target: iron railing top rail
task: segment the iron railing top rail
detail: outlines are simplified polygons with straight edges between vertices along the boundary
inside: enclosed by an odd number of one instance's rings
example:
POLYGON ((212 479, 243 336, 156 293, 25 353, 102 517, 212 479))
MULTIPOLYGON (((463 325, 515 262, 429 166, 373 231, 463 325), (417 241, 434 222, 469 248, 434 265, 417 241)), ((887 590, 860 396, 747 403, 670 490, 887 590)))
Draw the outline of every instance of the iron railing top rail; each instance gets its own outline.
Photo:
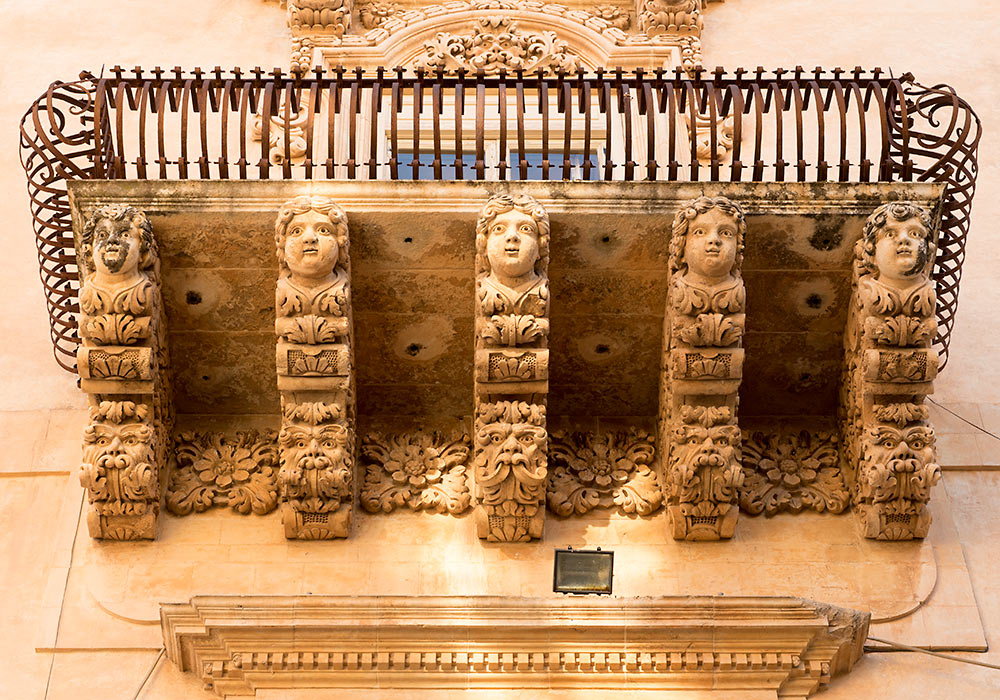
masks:
POLYGON ((562 74, 456 74, 405 70, 317 69, 302 75, 282 71, 114 68, 105 77, 83 72, 77 82, 54 82, 22 118, 20 143, 57 361, 74 371, 78 282, 66 184, 70 179, 420 179, 541 179, 719 181, 932 181, 946 183, 935 277, 938 290, 939 349, 945 362, 955 313, 976 177, 980 122, 968 104, 946 85, 920 86, 909 73, 896 78, 879 69, 669 70, 603 70, 562 74))

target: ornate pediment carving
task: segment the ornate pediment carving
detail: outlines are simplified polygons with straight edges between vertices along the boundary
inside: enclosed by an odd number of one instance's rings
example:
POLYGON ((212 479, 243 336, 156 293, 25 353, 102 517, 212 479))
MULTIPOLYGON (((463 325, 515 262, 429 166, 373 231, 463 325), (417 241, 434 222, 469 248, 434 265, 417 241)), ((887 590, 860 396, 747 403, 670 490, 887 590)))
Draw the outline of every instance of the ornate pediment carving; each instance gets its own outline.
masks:
POLYGON ((498 73, 502 70, 510 72, 521 70, 527 73, 541 69, 549 71, 575 71, 580 65, 580 59, 570 51, 568 43, 551 31, 536 32, 521 30, 514 20, 499 14, 477 18, 474 26, 468 34, 438 33, 433 41, 424 45, 424 56, 416 62, 417 67, 455 71, 462 69, 472 72, 483 71, 488 74, 498 73))

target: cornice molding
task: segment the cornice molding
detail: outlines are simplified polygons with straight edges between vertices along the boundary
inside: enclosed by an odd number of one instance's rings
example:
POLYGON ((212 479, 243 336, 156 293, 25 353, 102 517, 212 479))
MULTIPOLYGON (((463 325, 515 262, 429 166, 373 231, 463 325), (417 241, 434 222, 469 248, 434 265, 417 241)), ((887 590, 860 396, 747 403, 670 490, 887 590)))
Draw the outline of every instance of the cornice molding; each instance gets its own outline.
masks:
POLYGON ((829 684, 833 676, 850 671, 862 654, 871 615, 797 598, 783 597, 669 597, 649 599, 544 599, 481 597, 198 596, 187 603, 161 605, 161 623, 167 655, 180 669, 194 674, 221 697, 252 695, 259 689, 404 688, 604 688, 705 691, 730 696, 733 689, 771 691, 779 697, 808 697, 829 684))

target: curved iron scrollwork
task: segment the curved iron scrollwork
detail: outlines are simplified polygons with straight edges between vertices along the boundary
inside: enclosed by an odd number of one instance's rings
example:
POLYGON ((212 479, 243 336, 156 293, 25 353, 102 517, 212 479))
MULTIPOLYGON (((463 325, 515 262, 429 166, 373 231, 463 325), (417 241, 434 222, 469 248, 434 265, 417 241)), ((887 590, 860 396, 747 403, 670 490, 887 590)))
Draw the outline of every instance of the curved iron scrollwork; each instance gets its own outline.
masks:
POLYGON ((945 182, 946 188, 942 209, 938 251, 933 274, 937 292, 937 318, 939 327, 935 345, 941 356, 941 368, 948 362, 949 340, 955 321, 959 295, 959 289, 978 171, 977 151, 981 135, 981 122, 971 108, 950 86, 939 84, 929 87, 921 85, 907 75, 902 84, 902 99, 892 100, 888 112, 892 145, 903 180, 945 182))
POLYGON ((56 359, 64 369, 75 371, 78 278, 66 183, 69 179, 311 179, 318 176, 333 179, 487 179, 485 148, 486 114, 500 125, 499 161, 488 176, 502 180, 536 179, 742 181, 938 181, 946 184, 935 278, 938 291, 938 348, 944 365, 954 322, 976 178, 981 124, 971 107, 946 85, 924 87, 909 74, 896 79, 875 71, 722 71, 584 72, 550 75, 446 75, 440 72, 314 70, 310 75, 194 69, 190 72, 134 69, 133 76, 116 67, 101 79, 84 72, 76 82, 56 82, 32 105, 20 123, 20 143, 56 359), (541 152, 525 154, 526 106, 542 115, 541 152), (590 131, 606 134, 600 158, 590 131), (359 115, 371 116, 364 142, 359 115), (338 145, 332 134, 345 131, 350 137, 338 145), (418 136, 435 134, 432 150, 418 136), (412 139, 399 124, 410 119, 412 139))

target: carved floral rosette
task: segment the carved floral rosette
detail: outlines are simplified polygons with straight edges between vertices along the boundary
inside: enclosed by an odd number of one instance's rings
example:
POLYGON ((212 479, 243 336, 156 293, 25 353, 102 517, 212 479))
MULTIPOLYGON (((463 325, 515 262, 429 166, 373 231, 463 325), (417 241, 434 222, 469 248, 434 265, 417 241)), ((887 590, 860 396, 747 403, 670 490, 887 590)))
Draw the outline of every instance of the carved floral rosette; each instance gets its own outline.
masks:
POLYGON ((798 513, 807 508, 821 512, 841 513, 848 507, 850 499, 839 465, 838 434, 824 429, 820 431, 781 429, 768 431, 760 430, 744 431, 742 441, 742 460, 744 480, 739 490, 740 509, 755 516, 763 512, 769 517, 783 510, 798 513))
POLYGON ((81 273, 79 328, 81 343, 76 356, 81 388, 89 395, 91 422, 84 434, 84 461, 81 478, 93 507, 87 519, 91 537, 120 540, 155 538, 160 492, 161 468, 165 460, 173 417, 168 377, 169 357, 165 339, 157 249, 150 221, 142 211, 129 206, 112 204, 99 207, 89 216, 80 235, 78 261, 81 273))
POLYGON ((219 432, 206 433, 181 432, 175 440, 175 464, 171 472, 166 501, 168 510, 177 515, 186 515, 195 512, 202 512, 214 506, 229 507, 238 513, 264 515, 277 507, 277 488, 278 452, 275 431, 242 431, 231 437, 219 432))
POLYGON ((856 247, 854 284, 845 342, 846 350, 841 412, 844 441, 844 464, 859 521, 866 538, 900 540, 926 537, 932 518, 926 508, 931 489, 941 477, 936 461, 935 436, 923 399, 932 392, 938 358, 931 345, 937 331, 935 318, 936 294, 930 274, 935 252, 934 234, 936 229, 930 213, 918 205, 897 201, 880 207, 869 217, 856 247))
POLYGON ((653 461, 655 438, 644 430, 633 429, 600 433, 586 432, 557 432, 552 434, 549 448, 551 469, 547 490, 548 508, 560 516, 586 513, 597 508, 617 508, 622 514, 649 516, 662 505, 662 493, 655 474, 653 461))
POLYGON ((279 267, 279 277, 276 289, 276 365, 282 405, 282 423, 278 438, 279 469, 278 484, 285 535, 290 539, 320 539, 343 538, 349 536, 353 508, 355 448, 355 418, 348 223, 346 212, 330 200, 320 197, 300 197, 282 205, 274 228, 279 267))
POLYGON ((471 506, 467 463, 470 452, 470 440, 468 435, 461 433, 446 435, 436 432, 421 431, 389 435, 374 432, 366 436, 359 450, 364 464, 365 478, 361 494, 361 503, 367 511, 388 513, 398 508, 408 508, 415 511, 424 510, 440 513, 461 514, 471 506))
POLYGON ((548 317, 549 295, 547 271, 549 252, 549 218, 535 199, 522 195, 495 195, 485 204, 476 223, 476 307, 474 451, 473 464, 477 505, 476 518, 478 537, 499 542, 519 542, 541 537, 544 524, 546 490, 548 442, 545 399, 548 391, 548 317))
POLYGON ((738 205, 723 197, 702 197, 682 205, 674 220, 670 248, 671 280, 665 318, 665 336, 658 425, 662 480, 673 538, 689 540, 715 540, 733 537, 738 516, 737 492, 744 479, 739 457, 741 436, 736 414, 743 363, 742 339, 745 322, 745 291, 740 271, 745 231, 744 214, 738 205))

